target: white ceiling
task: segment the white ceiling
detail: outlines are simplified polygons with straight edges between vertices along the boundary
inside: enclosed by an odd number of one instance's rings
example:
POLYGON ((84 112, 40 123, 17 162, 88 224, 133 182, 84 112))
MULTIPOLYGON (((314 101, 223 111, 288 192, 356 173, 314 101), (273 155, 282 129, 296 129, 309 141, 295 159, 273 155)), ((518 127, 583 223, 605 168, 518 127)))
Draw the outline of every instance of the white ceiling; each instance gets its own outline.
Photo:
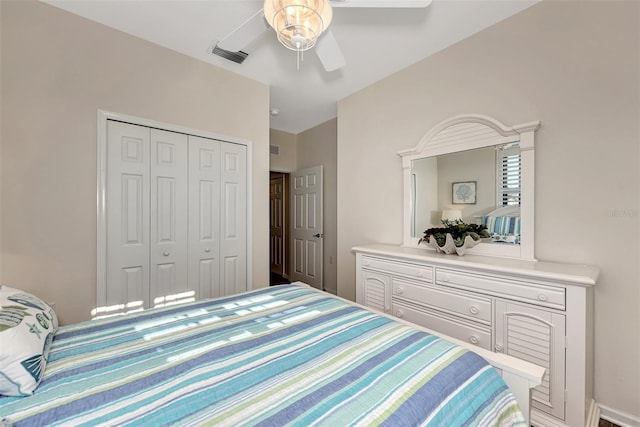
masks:
POLYGON ((42 0, 52 5, 157 44, 261 82, 270 85, 270 107, 280 109, 280 115, 271 117, 271 128, 296 134, 335 117, 337 101, 381 79, 535 4, 538 0, 434 0, 429 7, 420 9, 354 8, 335 8, 331 29, 346 58, 347 65, 338 71, 326 72, 313 52, 307 51, 298 71, 296 67, 296 53, 285 48, 279 44, 273 31, 266 32, 243 50, 250 54, 243 64, 237 64, 208 53, 213 45, 262 7, 262 1, 246 0, 42 0))

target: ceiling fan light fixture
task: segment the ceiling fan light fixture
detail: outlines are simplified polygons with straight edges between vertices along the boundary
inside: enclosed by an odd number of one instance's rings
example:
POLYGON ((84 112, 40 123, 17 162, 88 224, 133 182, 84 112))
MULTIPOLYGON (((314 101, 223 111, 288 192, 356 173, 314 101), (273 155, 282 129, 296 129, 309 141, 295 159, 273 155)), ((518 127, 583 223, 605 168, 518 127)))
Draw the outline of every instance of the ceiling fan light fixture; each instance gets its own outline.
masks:
POLYGON ((266 20, 274 29, 281 44, 291 50, 301 52, 312 48, 321 34, 329 27, 332 19, 332 9, 328 0, 264 0, 264 12, 266 20))

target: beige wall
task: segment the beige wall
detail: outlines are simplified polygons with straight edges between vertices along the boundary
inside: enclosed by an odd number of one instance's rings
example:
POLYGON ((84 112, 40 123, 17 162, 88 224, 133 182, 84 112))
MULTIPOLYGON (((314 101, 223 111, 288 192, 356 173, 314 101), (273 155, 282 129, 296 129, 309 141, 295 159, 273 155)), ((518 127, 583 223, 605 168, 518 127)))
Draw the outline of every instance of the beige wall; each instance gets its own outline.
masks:
POLYGON ((296 170, 297 154, 297 135, 274 129, 270 129, 270 145, 275 145, 279 147, 279 155, 270 154, 270 170, 280 172, 291 172, 296 170))
POLYGON ((96 110, 101 109, 240 138, 252 141, 252 198, 253 216, 252 271, 254 284, 267 285, 269 264, 268 252, 269 90, 267 86, 130 36, 39 2, 23 1, 1 1, 2 97, 1 104, 1 199, 1 282, 39 294, 45 300, 54 302, 61 321, 67 323, 88 319, 96 300, 96 110))
POLYGON ((542 260, 592 264, 602 268, 595 294, 595 395, 601 405, 640 419, 640 280, 639 261, 640 133, 639 2, 581 2, 545 1, 347 98, 338 103, 338 295, 355 298, 353 246, 375 242, 402 243, 402 194, 401 163, 396 151, 414 147, 424 134, 440 121, 462 113, 485 113, 511 125, 541 119, 542 125, 536 140, 536 256, 542 260))
POLYGON ((337 119, 332 119, 297 135, 297 162, 298 170, 323 164, 323 188, 324 192, 323 205, 324 234, 323 243, 323 277, 324 287, 328 292, 337 293, 337 270, 336 266, 337 236, 337 177, 336 173, 337 165, 337 119))
MULTIPOLYGON (((2 185, 0 180, 0 283, 2 283, 2 267, 3 261, 1 245, 2 239, 2 198, 2 185)), ((1 115, 2 107, 2 99, 4 99, 3 89, 1 83, 0 86, 0 178, 2 177, 2 146, 1 141, 2 119, 2 113, 1 115)), ((2 82, 2 60, 0 56, 0 83, 2 82)), ((2 44, 2 32, 0 27, 0 54, 1 56, 2 44)), ((0 26, 2 21, 2 7, 0 7, 0 26)))
POLYGON ((494 147, 487 147, 462 152, 438 156, 438 210, 451 209, 461 209, 465 222, 475 223, 475 216, 485 214, 496 209, 496 152, 494 147), (476 204, 453 204, 452 199, 453 182, 476 181, 476 204))
MULTIPOLYGON (((337 120, 333 119, 312 128, 299 134, 293 134, 274 129, 270 129, 270 144, 280 146, 280 156, 270 155, 270 171, 292 172, 297 170, 319 165, 323 165, 324 187, 324 203, 323 207, 324 227, 323 254, 323 279, 325 289, 333 293, 337 293, 337 266, 336 262, 337 224, 336 218, 337 214, 336 202, 337 198, 336 180, 337 158, 337 120)), ((291 254, 286 258, 289 266, 291 261, 291 254)))

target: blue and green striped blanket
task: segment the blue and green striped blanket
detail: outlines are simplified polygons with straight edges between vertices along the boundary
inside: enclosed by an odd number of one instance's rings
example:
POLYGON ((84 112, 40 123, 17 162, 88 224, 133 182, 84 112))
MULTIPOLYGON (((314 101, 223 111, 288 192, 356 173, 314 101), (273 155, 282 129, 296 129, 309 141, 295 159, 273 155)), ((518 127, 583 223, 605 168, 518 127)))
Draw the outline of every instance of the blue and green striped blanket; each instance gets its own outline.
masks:
POLYGON ((312 426, 380 425, 393 426, 505 426, 526 425, 524 419, 513 396, 497 372, 481 357, 449 342, 312 289, 294 285, 282 285, 233 296, 152 310, 61 327, 54 340, 43 381, 32 397, 0 397, 0 418, 15 426, 84 425, 131 425, 312 426))

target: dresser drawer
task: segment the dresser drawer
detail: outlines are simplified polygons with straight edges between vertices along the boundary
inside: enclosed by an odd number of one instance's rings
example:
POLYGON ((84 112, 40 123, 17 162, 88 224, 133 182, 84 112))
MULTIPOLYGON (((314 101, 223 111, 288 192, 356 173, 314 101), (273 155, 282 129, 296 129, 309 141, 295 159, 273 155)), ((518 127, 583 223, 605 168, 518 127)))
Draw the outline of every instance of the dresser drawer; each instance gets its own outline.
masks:
POLYGON ((515 279, 511 280, 503 277, 494 277, 475 274, 468 274, 452 270, 442 269, 438 269, 436 273, 436 283, 438 284, 480 291, 484 291, 492 295, 521 301, 547 307, 561 309, 565 309, 565 289, 558 287, 544 286, 533 283, 519 281, 515 279))
POLYGON ((492 350, 491 343, 491 334, 489 330, 480 329, 442 317, 436 314, 402 305, 394 302, 392 306, 392 312, 394 316, 419 325, 439 333, 447 335, 460 340, 480 347, 488 350, 492 350))
POLYGON ((392 288, 393 296, 403 298, 415 303, 426 304, 438 309, 452 312, 457 315, 461 315, 477 321, 482 321, 487 324, 491 324, 492 314, 490 299, 465 295, 448 290, 444 291, 435 288, 413 284, 397 279, 393 279, 392 288))
POLYGON ((366 269, 381 271, 387 272, 393 274, 401 275, 412 278, 412 279, 429 283, 433 283, 433 268, 429 266, 423 266, 415 264, 391 261, 367 256, 362 256, 362 267, 366 269))

